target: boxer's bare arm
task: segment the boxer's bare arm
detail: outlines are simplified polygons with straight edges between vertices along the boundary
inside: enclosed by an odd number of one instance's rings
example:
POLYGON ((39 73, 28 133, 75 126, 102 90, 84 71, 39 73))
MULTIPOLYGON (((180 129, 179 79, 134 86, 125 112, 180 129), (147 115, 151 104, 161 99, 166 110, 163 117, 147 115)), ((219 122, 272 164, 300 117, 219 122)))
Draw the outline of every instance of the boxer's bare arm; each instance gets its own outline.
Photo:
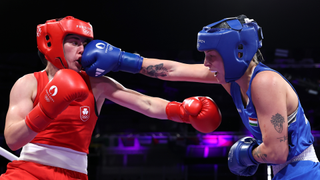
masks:
POLYGON ((105 100, 108 99, 124 107, 126 107, 135 111, 143 114, 147 116, 159 119, 167 119, 167 114, 166 116, 165 108, 169 101, 161 98, 148 96, 140 93, 133 90, 128 89, 123 86, 118 82, 110 77, 103 76, 101 77, 90 77, 92 88, 95 98, 97 102, 97 107, 98 111, 100 111, 105 100))
POLYGON ((18 149, 33 139, 37 134, 37 133, 33 131, 26 125, 25 120, 26 115, 33 109, 33 99, 35 95, 36 91, 37 83, 35 78, 32 74, 28 74, 19 79, 14 85, 11 90, 10 95, 9 106, 6 118, 5 127, 4 133, 7 145, 13 150, 17 150, 18 149))
POLYGON ((175 81, 187 81, 191 82, 214 83, 218 83, 214 73, 209 71, 208 67, 206 67, 202 64, 187 64, 173 61, 169 60, 165 60, 150 58, 144 58, 143 61, 142 67, 140 71, 140 73, 147 76, 164 80, 175 81))

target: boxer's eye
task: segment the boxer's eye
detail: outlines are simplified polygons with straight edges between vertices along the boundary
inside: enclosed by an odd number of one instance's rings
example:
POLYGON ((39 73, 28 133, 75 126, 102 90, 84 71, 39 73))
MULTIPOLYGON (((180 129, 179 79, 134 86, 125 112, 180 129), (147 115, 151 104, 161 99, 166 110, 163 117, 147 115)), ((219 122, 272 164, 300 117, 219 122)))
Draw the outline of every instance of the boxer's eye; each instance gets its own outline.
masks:
POLYGON ((73 43, 72 41, 72 45, 77 46, 79 46, 79 43, 74 41, 73 43))

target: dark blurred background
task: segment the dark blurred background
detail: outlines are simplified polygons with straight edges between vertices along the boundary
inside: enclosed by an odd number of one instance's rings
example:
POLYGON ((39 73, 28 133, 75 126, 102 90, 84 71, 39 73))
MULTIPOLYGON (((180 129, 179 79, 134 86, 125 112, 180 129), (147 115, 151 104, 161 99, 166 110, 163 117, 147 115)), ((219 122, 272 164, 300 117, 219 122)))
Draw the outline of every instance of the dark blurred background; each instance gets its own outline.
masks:
MULTIPOLYGON (((306 114, 311 124, 316 141, 317 154, 320 134, 319 75, 320 60, 319 49, 319 3, 315 0, 285 0, 279 1, 245 0, 241 1, 235 0, 216 1, 212 0, 168 0, 158 1, 154 0, 82 1, 17 1, 0 1, 1 22, 0 75, 1 102, 0 107, 0 145, 8 150, 3 137, 5 118, 8 105, 10 89, 17 79, 25 74, 45 69, 37 55, 36 36, 36 26, 43 23, 47 20, 71 15, 82 20, 90 22, 93 26, 95 38, 104 40, 125 51, 138 53, 142 56, 173 60, 188 63, 203 63, 203 54, 196 50, 197 33, 206 25, 224 18, 244 14, 257 21, 263 30, 264 36, 262 51, 266 64, 280 72, 289 79, 297 91, 306 114)), ((221 125, 215 132, 207 134, 199 133, 189 125, 154 119, 145 116, 106 100, 95 130, 90 148, 89 161, 89 179, 132 180, 169 180, 206 179, 267 179, 267 165, 261 165, 255 175, 251 177, 236 177, 227 169, 227 154, 230 146, 242 136, 248 135, 239 117, 231 98, 220 85, 180 82, 168 82, 146 77, 142 75, 118 72, 107 74, 125 86, 151 96, 158 96, 169 100, 182 101, 189 96, 209 96, 214 99, 221 109, 223 120, 221 125)), ((0 174, 5 171, 8 160, 0 157, 0 174)), ((15 154, 20 155, 17 150, 15 154)))

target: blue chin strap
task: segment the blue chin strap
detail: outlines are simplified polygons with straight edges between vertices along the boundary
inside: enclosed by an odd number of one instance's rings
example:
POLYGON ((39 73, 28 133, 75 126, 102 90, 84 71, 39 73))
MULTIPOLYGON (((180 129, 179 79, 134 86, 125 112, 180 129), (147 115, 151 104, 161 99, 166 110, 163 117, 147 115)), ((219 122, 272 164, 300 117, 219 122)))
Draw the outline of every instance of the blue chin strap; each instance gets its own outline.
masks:
POLYGON ((225 82, 232 82, 240 78, 245 72, 248 67, 250 62, 258 49, 262 47, 262 38, 263 40, 262 28, 258 26, 256 22, 247 18, 244 18, 245 23, 242 24, 239 19, 235 18, 226 18, 206 26, 198 33, 197 48, 200 51, 212 50, 216 50, 220 54, 222 58, 224 63, 225 77, 225 82), (225 22, 230 26, 227 28, 215 28, 218 24, 225 22))

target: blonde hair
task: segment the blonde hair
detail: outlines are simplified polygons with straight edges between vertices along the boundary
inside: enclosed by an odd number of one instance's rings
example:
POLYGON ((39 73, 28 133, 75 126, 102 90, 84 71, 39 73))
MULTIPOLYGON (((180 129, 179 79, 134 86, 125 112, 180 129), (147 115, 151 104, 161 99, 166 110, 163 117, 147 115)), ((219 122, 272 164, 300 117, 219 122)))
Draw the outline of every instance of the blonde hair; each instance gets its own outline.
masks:
POLYGON ((253 58, 253 63, 254 61, 257 65, 259 62, 264 62, 264 59, 262 54, 260 50, 258 49, 253 58))

